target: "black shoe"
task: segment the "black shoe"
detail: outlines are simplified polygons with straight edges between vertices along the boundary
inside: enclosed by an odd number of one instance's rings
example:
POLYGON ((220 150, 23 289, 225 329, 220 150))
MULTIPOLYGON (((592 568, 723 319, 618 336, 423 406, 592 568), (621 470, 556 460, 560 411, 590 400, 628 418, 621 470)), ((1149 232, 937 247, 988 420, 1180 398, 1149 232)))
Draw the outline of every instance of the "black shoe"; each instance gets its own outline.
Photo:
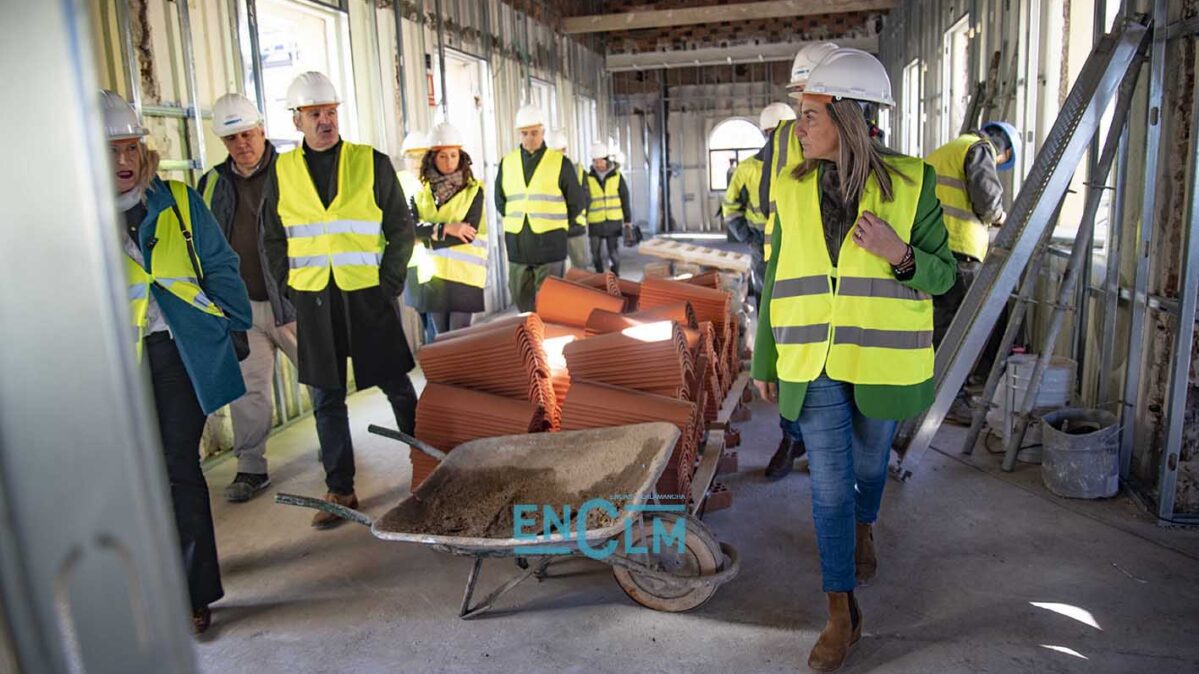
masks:
POLYGON ((238 503, 247 501, 270 485, 270 477, 265 474, 244 473, 238 472, 233 481, 225 490, 225 497, 228 502, 238 503))
POLYGON ((793 470, 795 442, 784 436, 781 441, 775 453, 771 458, 765 471, 765 475, 768 479, 775 480, 783 478, 793 470))

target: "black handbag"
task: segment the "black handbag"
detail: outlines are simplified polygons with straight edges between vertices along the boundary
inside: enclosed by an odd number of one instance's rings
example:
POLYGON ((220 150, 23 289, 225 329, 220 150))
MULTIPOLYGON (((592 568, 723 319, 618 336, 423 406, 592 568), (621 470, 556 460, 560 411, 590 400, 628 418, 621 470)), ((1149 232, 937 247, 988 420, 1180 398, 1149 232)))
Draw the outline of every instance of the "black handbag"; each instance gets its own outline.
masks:
MULTIPOLYGON (((204 279, 192 241, 192 235, 185 225, 177 204, 173 202, 171 206, 176 216, 184 240, 191 264, 196 275, 199 285, 207 292, 204 288, 204 279)), ((243 361, 250 356, 250 347, 246 331, 229 330, 229 334, 238 362, 243 361)))

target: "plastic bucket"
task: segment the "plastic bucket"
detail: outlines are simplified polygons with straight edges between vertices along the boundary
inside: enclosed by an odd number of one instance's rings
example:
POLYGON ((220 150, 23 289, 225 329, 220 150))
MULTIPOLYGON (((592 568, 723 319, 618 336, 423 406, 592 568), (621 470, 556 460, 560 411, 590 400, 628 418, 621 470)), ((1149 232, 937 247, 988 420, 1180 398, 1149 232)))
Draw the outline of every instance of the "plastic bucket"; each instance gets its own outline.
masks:
POLYGON ((1103 410, 1067 408, 1047 414, 1042 418, 1043 455, 1042 466, 1042 478, 1045 485, 1052 493, 1063 497, 1087 499, 1112 497, 1117 493, 1119 486, 1119 428, 1115 415, 1103 410))
MULTIPOLYGON (((1038 420, 1046 413, 1067 406, 1073 389, 1076 365, 1074 360, 1056 356, 1051 358, 1042 380, 1032 412, 1034 422, 1029 425, 1017 457, 1019 461, 1027 463, 1041 463, 1043 454, 1042 448, 1043 440, 1038 420)), ((994 394, 992 407, 986 414, 987 425, 1006 443, 1012 431, 1013 420, 1011 416, 1011 410, 1020 408, 1027 393, 1027 388, 1038 358, 1038 354, 1014 354, 1008 358, 1006 367, 994 394)))

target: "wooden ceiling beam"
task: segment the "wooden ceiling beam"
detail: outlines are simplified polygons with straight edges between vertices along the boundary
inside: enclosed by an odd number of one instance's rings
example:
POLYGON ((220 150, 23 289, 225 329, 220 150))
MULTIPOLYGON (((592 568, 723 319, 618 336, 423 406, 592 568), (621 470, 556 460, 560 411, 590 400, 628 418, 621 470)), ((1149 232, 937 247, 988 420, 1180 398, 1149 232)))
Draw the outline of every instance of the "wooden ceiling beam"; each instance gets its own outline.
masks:
POLYGON ((671 27, 742 20, 769 19, 863 11, 880 11, 892 9, 898 5, 898 0, 769 0, 755 2, 675 9, 653 10, 636 10, 619 13, 573 17, 564 19, 564 31, 569 34, 599 33, 654 28, 671 27))

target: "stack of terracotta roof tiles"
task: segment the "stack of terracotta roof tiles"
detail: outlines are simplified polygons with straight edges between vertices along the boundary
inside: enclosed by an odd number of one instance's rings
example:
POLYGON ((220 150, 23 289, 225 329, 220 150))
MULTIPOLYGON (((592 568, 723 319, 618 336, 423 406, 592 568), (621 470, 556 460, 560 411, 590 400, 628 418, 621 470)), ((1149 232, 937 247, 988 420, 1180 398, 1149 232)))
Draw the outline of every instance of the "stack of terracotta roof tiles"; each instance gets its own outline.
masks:
POLYGON ((618 277, 612 271, 601 274, 578 268, 572 268, 566 272, 565 279, 591 287, 603 289, 610 294, 623 297, 625 302, 624 311, 629 312, 637 310, 640 291, 640 283, 618 277))
MULTIPOLYGON (((560 409, 553 376, 543 344, 545 327, 536 314, 522 314, 459 330, 444 333, 420 350, 418 358, 428 384, 418 403, 415 433, 417 437, 446 451, 467 440, 516 433, 549 431, 559 428, 560 409), (468 421, 476 416, 484 406, 490 406, 492 414, 499 414, 504 421, 455 426, 449 431, 441 415, 464 415, 468 421), (507 405, 505 401, 524 402, 521 406, 507 405)), ((435 462, 419 452, 413 452, 414 486, 420 481, 435 462)))
POLYGON ((703 345, 710 358, 711 368, 704 382, 709 394, 704 413, 707 420, 714 420, 722 400, 731 388, 739 368, 737 359, 738 325, 731 307, 731 293, 706 286, 719 281, 719 277, 710 272, 693 277, 694 283, 650 278, 642 283, 640 307, 644 310, 685 301, 693 307, 701 332, 701 339, 706 337, 711 345, 711 352, 703 345), (704 324, 711 324, 710 330, 704 324))
MULTIPOLYGON (((416 436, 446 453, 464 442, 480 438, 519 434, 544 430, 543 417, 537 405, 531 402, 481 392, 465 388, 430 382, 426 384, 417 405, 416 416, 416 436)), ((412 465, 412 489, 422 483, 439 463, 419 450, 412 449, 410 454, 412 465)))
POLYGON ((687 500, 703 428, 698 418, 696 405, 691 402, 604 384, 576 380, 573 384, 563 408, 562 430, 578 430, 654 421, 667 421, 673 423, 680 429, 681 435, 666 469, 657 484, 657 492, 662 497, 678 496, 682 498, 663 498, 675 502, 687 500))
POLYGON ((690 399, 688 386, 692 376, 692 357, 682 328, 672 321, 660 321, 604 334, 600 334, 566 345, 564 352, 568 368, 574 378, 620 386, 681 399, 690 399))

